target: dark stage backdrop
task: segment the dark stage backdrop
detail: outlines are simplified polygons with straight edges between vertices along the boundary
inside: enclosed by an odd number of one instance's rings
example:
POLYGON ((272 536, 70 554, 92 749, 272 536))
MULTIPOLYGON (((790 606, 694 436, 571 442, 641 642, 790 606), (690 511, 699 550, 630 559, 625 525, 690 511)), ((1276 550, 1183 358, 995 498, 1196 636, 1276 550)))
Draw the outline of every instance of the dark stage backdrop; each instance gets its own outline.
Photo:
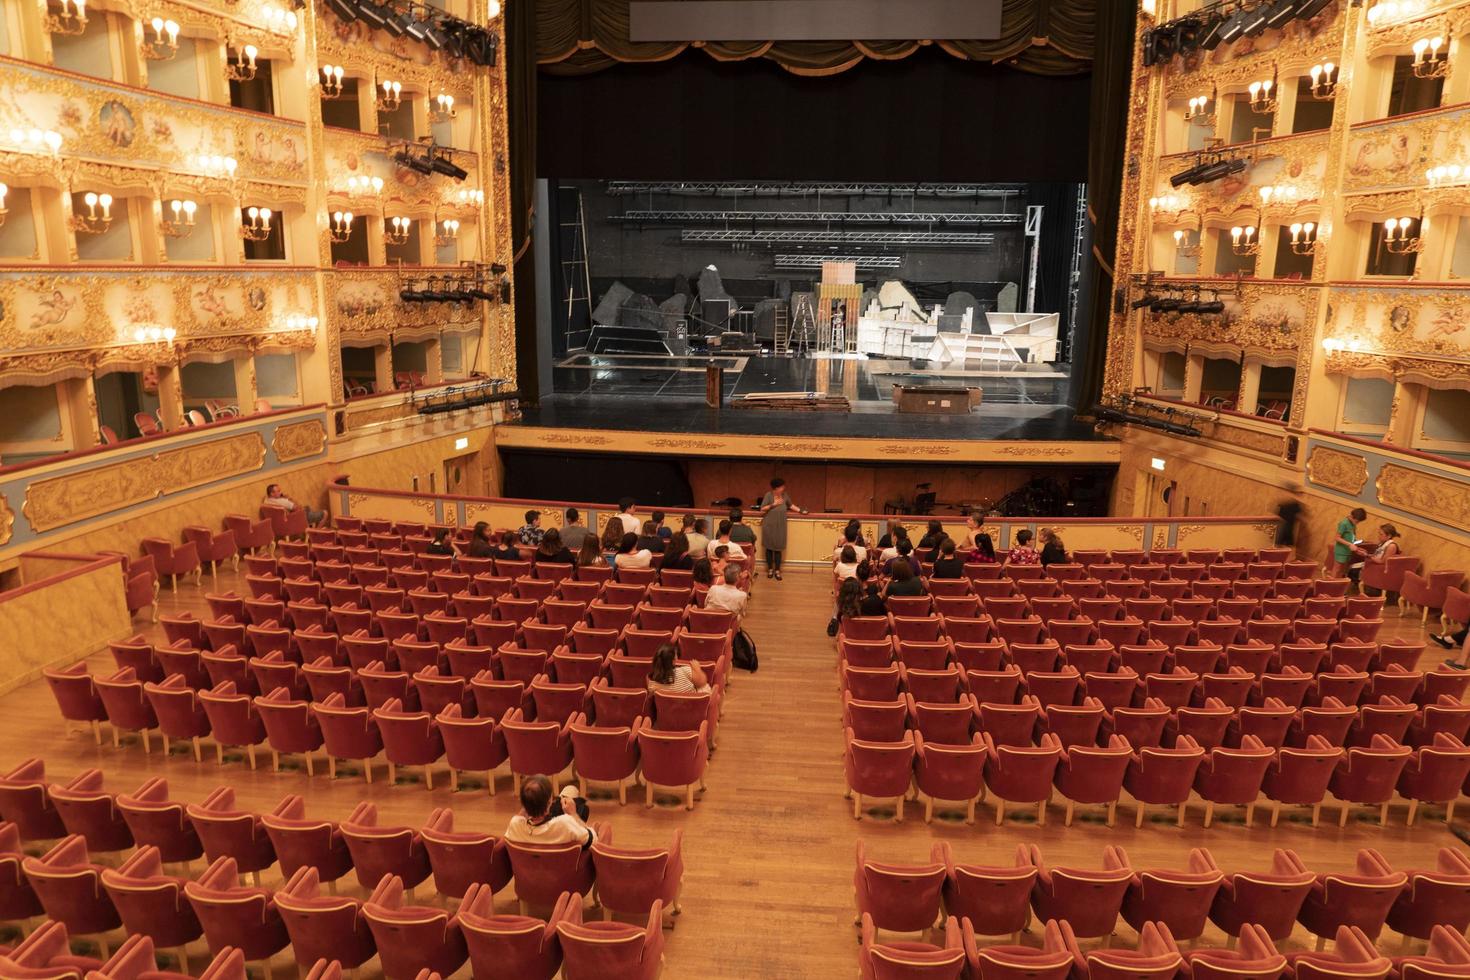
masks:
POLYGON ((680 459, 673 458, 631 457, 599 454, 546 452, 501 449, 504 496, 516 498, 566 500, 577 502, 615 504, 622 496, 630 496, 646 507, 687 507, 693 504, 693 492, 680 459))
POLYGON ((652 64, 623 64, 583 77, 540 74, 537 80, 538 176, 557 178, 736 180, 1013 181, 1085 182, 1088 169, 1090 76, 1042 76, 927 51, 896 61, 867 60, 840 75, 802 78, 762 59, 725 63, 695 53, 652 64))

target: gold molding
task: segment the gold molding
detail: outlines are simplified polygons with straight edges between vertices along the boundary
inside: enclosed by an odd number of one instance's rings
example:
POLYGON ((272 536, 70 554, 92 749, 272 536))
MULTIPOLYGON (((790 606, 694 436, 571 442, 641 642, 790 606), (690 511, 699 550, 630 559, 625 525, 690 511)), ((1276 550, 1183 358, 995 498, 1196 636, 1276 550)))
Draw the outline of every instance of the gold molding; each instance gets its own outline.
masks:
POLYGON ((1381 468, 1375 486, 1379 503, 1437 522, 1470 531, 1470 488, 1465 480, 1457 480, 1386 462, 1381 468))
POLYGON ((1325 487, 1356 497, 1367 483, 1369 473, 1365 457, 1318 445, 1313 447, 1306 464, 1306 474, 1310 482, 1325 487))
POLYGON ((15 514, 4 495, 0 493, 0 545, 4 545, 10 541, 13 535, 14 521, 15 514))
POLYGON ((284 463, 321 454, 326 447, 327 435, 321 420, 314 418, 277 427, 272 438, 271 447, 278 461, 284 463))
POLYGON ((34 531, 42 532, 262 468, 267 450, 260 432, 249 432, 35 481, 28 486, 22 510, 34 531))
POLYGON ((1230 425, 1223 421, 1216 421, 1210 437, 1216 441, 1279 458, 1285 453, 1286 436, 1230 425))

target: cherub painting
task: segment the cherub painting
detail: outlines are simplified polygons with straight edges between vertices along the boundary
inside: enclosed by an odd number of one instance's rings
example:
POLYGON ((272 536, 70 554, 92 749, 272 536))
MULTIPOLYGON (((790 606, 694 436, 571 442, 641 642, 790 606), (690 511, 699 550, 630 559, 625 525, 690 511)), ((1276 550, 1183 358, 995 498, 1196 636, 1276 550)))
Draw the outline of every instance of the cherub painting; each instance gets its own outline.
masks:
POLYGON ((38 329, 42 327, 58 324, 64 321, 76 303, 76 299, 67 297, 59 290, 53 290, 50 296, 41 298, 31 316, 30 325, 31 329, 38 329))
POLYGON ((126 148, 132 144, 136 135, 136 125, 131 112, 124 104, 116 100, 108 100, 99 111, 99 122, 105 136, 115 147, 126 148))

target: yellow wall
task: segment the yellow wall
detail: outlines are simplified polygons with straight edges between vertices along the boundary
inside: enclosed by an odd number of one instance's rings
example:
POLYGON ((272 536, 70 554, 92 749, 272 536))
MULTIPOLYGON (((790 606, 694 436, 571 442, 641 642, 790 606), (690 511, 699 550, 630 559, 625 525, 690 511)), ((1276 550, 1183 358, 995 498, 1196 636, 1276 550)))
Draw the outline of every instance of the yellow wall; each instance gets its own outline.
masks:
POLYGON ((123 580, 118 563, 113 561, 77 574, 60 574, 21 594, 0 594, 0 691, 7 691, 39 676, 42 668, 73 663, 100 649, 106 642, 129 635, 133 629, 126 605, 123 580))

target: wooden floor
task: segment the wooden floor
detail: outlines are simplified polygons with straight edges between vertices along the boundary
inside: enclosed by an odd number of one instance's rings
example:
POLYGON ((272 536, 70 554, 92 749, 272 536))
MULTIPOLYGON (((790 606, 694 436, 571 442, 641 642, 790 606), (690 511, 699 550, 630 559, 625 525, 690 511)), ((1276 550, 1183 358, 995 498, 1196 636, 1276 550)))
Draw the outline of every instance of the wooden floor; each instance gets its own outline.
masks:
MULTIPOLYGON (((1055 807, 1044 828, 1013 818, 997 829, 987 807, 974 827, 955 817, 924 825, 921 808, 910 803, 902 825, 876 813, 856 822, 843 796, 842 739, 833 642, 823 634, 829 608, 827 574, 793 569, 782 583, 760 580, 747 626, 759 647, 762 669, 754 676, 736 671, 704 795, 691 814, 671 800, 652 810, 594 797, 593 818, 612 823, 615 842, 633 845, 667 842, 676 829, 684 829, 684 912, 666 939, 666 978, 849 977, 857 972, 852 881, 855 841, 864 839, 871 854, 896 860, 926 860, 933 841, 948 840, 963 861, 1010 864, 1017 844, 1037 843, 1049 864, 1096 865, 1104 844, 1122 845, 1136 867, 1183 866, 1190 847, 1209 847, 1224 870, 1268 867, 1273 847, 1293 847, 1313 870, 1348 870, 1358 848, 1375 847, 1396 867, 1431 867, 1436 847, 1457 844, 1435 807, 1406 829, 1404 806, 1396 807, 1385 830, 1364 810, 1340 830, 1331 811, 1315 831, 1302 815, 1271 829, 1264 818, 1247 830, 1238 811, 1226 811, 1209 830, 1202 827, 1202 806, 1193 807, 1182 830, 1162 811, 1138 830, 1126 803, 1111 830, 1094 814, 1065 829, 1055 807)), ((0 699, 0 765, 7 767, 32 754, 46 759, 48 778, 59 782, 90 766, 103 769, 109 791, 131 791, 151 775, 165 775, 175 800, 197 801, 218 785, 233 785, 242 806, 267 810, 289 792, 304 794, 311 814, 340 819, 364 798, 378 803, 381 823, 419 825, 437 805, 453 807, 457 823, 500 832, 518 808, 505 779, 493 800, 483 791, 453 793, 437 778, 432 793, 418 783, 364 785, 360 778, 308 778, 303 771, 250 771, 242 761, 217 768, 210 750, 199 764, 178 744, 172 756, 145 755, 136 740, 116 750, 79 732, 63 737, 56 707, 41 680, 0 699)), ((207 615, 202 589, 183 584, 176 599, 164 588, 162 609, 207 615)), ((1384 636, 1422 637, 1416 616, 1402 620, 1390 609, 1384 636)), ((275 977, 292 976, 289 952, 274 960, 275 977)), ((246 593, 243 578, 222 575, 220 587, 246 593)), ((93 671, 112 669, 105 651, 91 659, 93 671)), ((190 950, 195 972, 204 960, 201 943, 190 950)), ((1425 666, 1439 661, 1443 652, 1431 643, 1425 666)), ((1290 946, 1303 948, 1311 939, 1299 929, 1290 946)), ((508 890, 498 904, 506 912, 515 906, 508 890)), ((1224 944, 1213 926, 1204 944, 1224 944)), ((162 640, 159 628, 143 624, 143 631, 162 640)), ((265 884, 279 884, 279 874, 269 872, 265 884)))

